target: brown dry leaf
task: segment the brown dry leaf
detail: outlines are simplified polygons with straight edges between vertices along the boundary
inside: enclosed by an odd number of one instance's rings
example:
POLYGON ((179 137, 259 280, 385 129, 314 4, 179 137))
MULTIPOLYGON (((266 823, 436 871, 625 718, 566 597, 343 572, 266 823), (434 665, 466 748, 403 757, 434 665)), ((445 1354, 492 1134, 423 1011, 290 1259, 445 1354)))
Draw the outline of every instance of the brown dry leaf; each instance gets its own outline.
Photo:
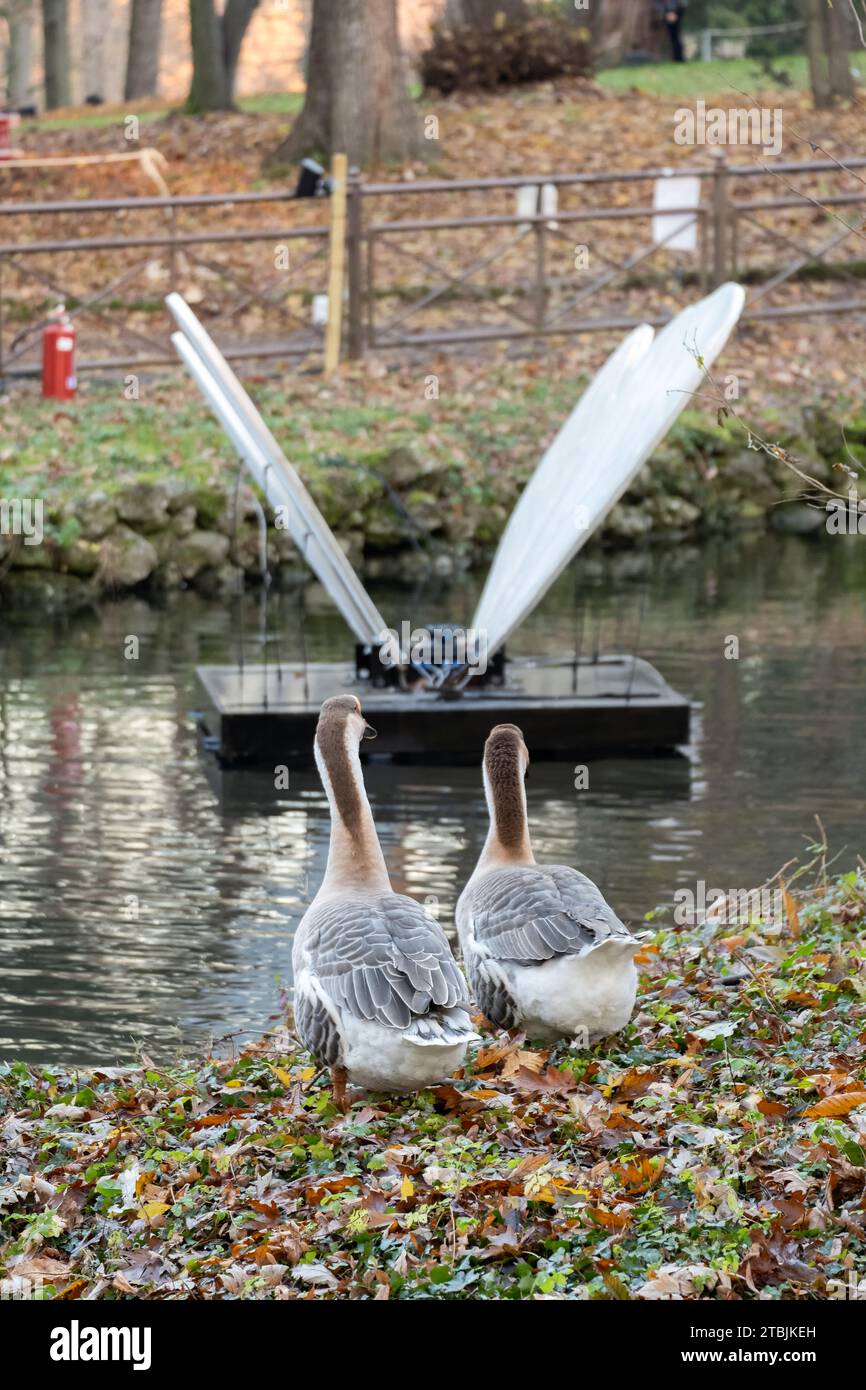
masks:
POLYGON ((66 1277, 70 1273, 71 1265, 67 1262, 58 1260, 47 1255, 36 1255, 31 1257, 26 1257, 13 1266, 9 1266, 10 1271, 15 1277, 33 1280, 39 1279, 52 1280, 66 1277))
POLYGON ((851 1111, 861 1105, 866 1104, 866 1090, 858 1090, 840 1093, 827 1097, 807 1108, 803 1113, 807 1118, 835 1118, 847 1115, 851 1111))
POLYGON ((540 1072, 543 1068, 547 1059, 547 1054, 526 1049, 519 1049, 509 1054, 506 1059, 502 1071, 502 1077, 510 1080, 521 1068, 529 1071, 540 1072))
POLYGON ((523 1158, 511 1172, 510 1177, 516 1180, 522 1181, 531 1173, 544 1165, 547 1161, 547 1154, 529 1154, 523 1158))
MULTIPOLYGON (((458 1110, 465 1107, 465 1097, 455 1086, 449 1083, 432 1088, 432 1093, 449 1111, 458 1110)), ((469 1103, 479 1107, 479 1102, 469 1103)))
POLYGON ((525 1038, 521 1033, 513 1038, 506 1038, 497 1043, 479 1050, 474 1059, 476 1071, 484 1071, 494 1066, 519 1049, 525 1038))
POLYGON ((577 1084, 574 1073, 567 1071, 562 1071, 554 1067, 548 1067, 546 1071, 537 1073, 526 1068, 521 1067, 510 1079, 519 1090, 531 1091, 565 1093, 575 1089, 577 1084))
POLYGON ((325 1179, 315 1185, 305 1189, 305 1200, 311 1205, 318 1206, 327 1194, 339 1192, 349 1187, 359 1185, 363 1179, 358 1175, 346 1175, 340 1177, 325 1179))
POLYGON ((615 1105, 611 1110, 605 1122, 605 1127, 609 1129, 625 1129, 631 1131, 639 1130, 641 1126, 630 1114, 625 1106, 615 1105))
POLYGON ((801 931, 798 910, 796 902, 785 886, 783 881, 782 886, 782 894, 783 904, 790 933, 794 939, 799 939, 801 935, 801 931))
POLYGON ((762 1098, 758 1103, 756 1107, 761 1114, 768 1117, 773 1117, 785 1115, 790 1107, 781 1102, 770 1100, 766 1098, 762 1098))
POLYGON ((196 1129, 227 1124, 236 1117, 253 1113, 251 1107, 229 1107, 224 1110, 202 1116, 191 1121, 191 1128, 196 1129))
POLYGON ((642 955, 649 957, 660 955, 659 954, 660 947, 652 942, 642 945, 640 955, 634 957, 635 960, 639 959, 641 954, 642 955))
POLYGON ((660 1080, 660 1074, 655 1070, 650 1068, 632 1067, 617 1080, 611 1080, 608 1086, 602 1087, 602 1094, 609 1095, 616 1093, 617 1100, 640 1096, 655 1082, 660 1080))
POLYGON ((590 1217, 598 1224, 608 1229, 616 1231, 622 1231, 630 1224, 631 1214, 610 1211, 601 1207, 591 1207, 586 1209, 590 1217))
POLYGON ((55 1296, 57 1301, 70 1301, 78 1299, 88 1286, 88 1281, 85 1279, 76 1279, 55 1296))
POLYGON ((612 1172, 619 1177, 623 1184, 635 1193, 644 1192, 661 1179, 665 1164, 664 1155, 654 1158, 645 1157, 638 1163, 620 1165, 619 1167, 612 1166, 612 1172))

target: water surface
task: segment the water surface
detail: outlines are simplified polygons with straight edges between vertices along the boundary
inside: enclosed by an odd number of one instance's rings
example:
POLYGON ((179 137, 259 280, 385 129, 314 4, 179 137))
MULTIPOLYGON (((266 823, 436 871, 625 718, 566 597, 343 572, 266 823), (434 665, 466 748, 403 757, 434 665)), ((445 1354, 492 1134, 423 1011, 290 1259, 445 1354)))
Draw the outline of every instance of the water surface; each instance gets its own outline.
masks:
MULTIPOLYGON (((69 618, 0 611, 0 1055, 42 1061, 115 1063, 131 1059, 139 1046, 163 1060, 209 1038, 242 1040, 268 1027, 290 978, 291 935, 318 883, 327 847, 327 806, 313 770, 293 775, 290 791, 276 793, 268 775, 217 772, 196 747, 194 665, 245 658, 338 659, 352 647, 341 620, 314 586, 304 593, 271 598, 266 638, 260 601, 250 594, 240 610, 186 593, 155 606, 130 598, 69 618), (129 634, 141 640, 138 661, 123 657, 129 634)), ((866 541, 857 537, 782 538, 755 534, 735 543, 671 544, 609 557, 596 550, 565 574, 511 645, 516 653, 567 654, 575 649, 638 650, 695 702, 692 743, 684 757, 591 762, 588 789, 576 791, 573 764, 533 763, 528 790, 537 857, 571 863, 593 876, 621 915, 633 924, 681 887, 750 888, 762 883, 815 836, 817 813, 842 867, 864 851, 866 628, 866 541), (732 636, 739 641, 739 660, 723 655, 732 636)), ((477 770, 440 767, 370 767, 368 784, 394 886, 434 905, 446 929, 485 832, 485 809, 477 770)), ((475 597, 475 582, 451 589, 370 587, 390 621, 468 620, 475 597)))

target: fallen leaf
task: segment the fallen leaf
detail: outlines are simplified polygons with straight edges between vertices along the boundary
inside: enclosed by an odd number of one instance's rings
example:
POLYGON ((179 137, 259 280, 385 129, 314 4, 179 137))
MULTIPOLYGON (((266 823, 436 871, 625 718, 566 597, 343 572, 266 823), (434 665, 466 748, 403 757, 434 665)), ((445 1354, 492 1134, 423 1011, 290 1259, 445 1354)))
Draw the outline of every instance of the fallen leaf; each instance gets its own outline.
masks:
POLYGON ((866 1090, 858 1090, 834 1094, 825 1098, 807 1108, 803 1113, 807 1118, 836 1118, 846 1115, 851 1111, 861 1105, 866 1104, 866 1090))

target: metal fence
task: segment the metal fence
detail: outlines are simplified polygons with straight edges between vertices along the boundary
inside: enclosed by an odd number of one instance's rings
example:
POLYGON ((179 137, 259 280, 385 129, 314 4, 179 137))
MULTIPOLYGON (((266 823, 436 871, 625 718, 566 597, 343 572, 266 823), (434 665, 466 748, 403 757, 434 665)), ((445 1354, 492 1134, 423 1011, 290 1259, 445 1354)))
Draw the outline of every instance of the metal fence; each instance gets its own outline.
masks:
MULTIPOLYGON (((667 320, 686 294, 736 275, 748 284, 747 320, 866 310, 866 262, 850 248, 865 239, 866 158, 747 165, 716 158, 711 165, 674 171, 700 180, 700 203, 663 213, 694 217, 698 232, 695 252, 675 251, 652 233, 654 187, 671 169, 388 183, 364 182, 355 171, 348 178, 347 275, 344 353, 357 358, 370 351, 407 353, 493 341, 574 335, 667 320), (514 205, 519 189, 556 188, 555 212, 539 195, 531 211, 514 205)), ((64 299, 79 325, 79 371, 111 371, 173 362, 164 294, 177 289, 193 303, 228 358, 298 360, 321 352, 321 299, 328 292, 329 204, 272 191, 200 195, 0 204, 0 371, 6 378, 37 374, 41 328, 54 302, 64 299), (85 234, 93 219, 100 219, 97 234, 85 234)))

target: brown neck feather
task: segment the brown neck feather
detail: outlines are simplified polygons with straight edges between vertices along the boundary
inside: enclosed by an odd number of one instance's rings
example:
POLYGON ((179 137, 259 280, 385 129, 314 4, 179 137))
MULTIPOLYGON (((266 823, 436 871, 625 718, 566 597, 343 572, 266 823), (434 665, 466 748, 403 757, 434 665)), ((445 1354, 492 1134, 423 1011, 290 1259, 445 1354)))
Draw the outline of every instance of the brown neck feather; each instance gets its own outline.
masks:
POLYGON ((486 749, 485 761, 491 792, 497 837, 502 847, 508 850, 518 850, 524 847, 526 836, 525 818, 522 794, 522 771, 518 746, 514 742, 502 740, 494 743, 486 749))
POLYGON ((361 832, 363 820, 363 808, 358 788, 353 775, 346 742, 347 732, 345 717, 337 713, 320 718, 316 736, 321 756, 328 774, 337 812, 351 838, 357 838, 361 832))

